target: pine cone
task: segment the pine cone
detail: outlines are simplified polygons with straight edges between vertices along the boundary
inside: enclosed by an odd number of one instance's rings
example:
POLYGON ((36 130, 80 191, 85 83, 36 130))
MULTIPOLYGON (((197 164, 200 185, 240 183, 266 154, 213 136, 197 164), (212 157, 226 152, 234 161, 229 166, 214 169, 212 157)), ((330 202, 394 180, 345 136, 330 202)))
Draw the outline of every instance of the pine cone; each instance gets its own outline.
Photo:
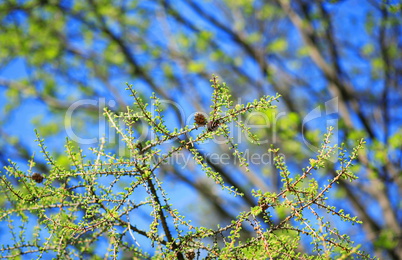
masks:
POLYGON ((195 252, 193 250, 189 250, 189 251, 185 253, 187 259, 192 260, 195 258, 195 252))
POLYGON ((207 124, 207 120, 204 114, 200 113, 196 113, 194 119, 196 124, 200 126, 205 126, 207 124))
POLYGON ((31 177, 35 182, 40 183, 43 181, 44 177, 39 173, 33 173, 33 175, 31 177))
POLYGON ((217 130, 219 127, 221 123, 219 120, 214 120, 216 121, 212 121, 208 122, 207 127, 207 128, 209 132, 213 132, 217 130))

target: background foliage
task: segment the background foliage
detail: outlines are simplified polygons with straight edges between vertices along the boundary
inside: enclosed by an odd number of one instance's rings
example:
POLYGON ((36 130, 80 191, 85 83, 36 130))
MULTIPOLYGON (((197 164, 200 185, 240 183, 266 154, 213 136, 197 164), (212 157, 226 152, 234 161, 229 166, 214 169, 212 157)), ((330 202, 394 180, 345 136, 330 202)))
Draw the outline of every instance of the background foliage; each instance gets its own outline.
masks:
MULTIPOLYGON (((34 156, 35 165, 29 165, 23 169, 49 176, 52 171, 39 152, 32 129, 37 128, 41 138, 46 138, 48 151, 60 167, 68 170, 72 162, 60 147, 65 144, 66 128, 71 127, 82 137, 98 136, 100 110, 95 106, 81 107, 74 115, 74 120, 65 120, 66 111, 74 101, 88 99, 103 102, 116 114, 126 111, 133 101, 122 83, 127 81, 144 97, 150 97, 154 91, 159 98, 176 102, 187 112, 184 118, 175 108, 165 104, 167 128, 171 129, 192 125, 185 121, 198 111, 210 113, 212 91, 209 82, 212 73, 219 75, 231 88, 234 100, 246 104, 265 95, 281 94, 280 106, 263 111, 272 125, 253 132, 280 149, 291 172, 298 173, 308 165, 315 166, 316 151, 309 149, 305 142, 319 148, 329 120, 337 120, 336 136, 339 144, 344 143, 346 151, 352 151, 356 140, 366 138, 366 150, 358 155, 358 162, 351 169, 359 178, 351 183, 341 179, 328 195, 330 204, 358 217, 363 224, 351 226, 334 222, 341 232, 345 231, 366 251, 383 259, 402 259, 401 190, 402 185, 400 112, 401 92, 401 4, 396 1, 238 1, 51 1, 10 1, 0 3, 1 23, 0 48, 1 70, 0 79, 1 123, 0 158, 2 166, 14 167, 8 159, 24 164, 34 156), (335 99, 338 115, 325 114, 325 102, 335 99), (322 116, 305 124, 305 119, 318 105, 322 116)), ((257 200, 250 193, 251 189, 279 194, 283 187, 273 162, 267 165, 251 165, 248 173, 236 164, 227 168, 208 160, 207 165, 220 175, 227 184, 236 188, 245 196, 233 198, 220 191, 220 187, 212 184, 200 168, 161 167, 164 183, 175 183, 169 188, 179 193, 170 199, 179 201, 180 209, 193 212, 193 221, 210 228, 229 223, 242 209, 256 207, 257 200)), ((319 185, 335 177, 337 164, 327 163, 318 180, 319 185)), ((249 147, 252 152, 265 153, 268 145, 257 146, 241 143, 240 148, 249 147)), ((230 146, 224 143, 207 148, 220 153, 227 152, 230 146)), ((125 148, 106 141, 105 150, 116 152, 125 148)), ((287 213, 277 209, 278 221, 287 213)), ((307 243, 301 251, 312 252, 307 243)), ((0 202, 6 207, 11 207, 4 198, 0 202)), ((9 178, 13 185, 20 185, 15 179, 9 178)), ((2 233, 2 241, 9 239, 2 233)), ((148 211, 141 216, 149 218, 148 211)), ((115 132, 107 132, 109 138, 115 132)))

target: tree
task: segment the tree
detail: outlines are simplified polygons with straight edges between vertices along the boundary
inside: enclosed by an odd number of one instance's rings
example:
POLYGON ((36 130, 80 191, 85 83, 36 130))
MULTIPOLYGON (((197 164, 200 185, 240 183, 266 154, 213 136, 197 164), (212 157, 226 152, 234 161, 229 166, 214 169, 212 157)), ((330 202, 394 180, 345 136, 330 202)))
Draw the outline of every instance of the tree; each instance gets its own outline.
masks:
MULTIPOLYGON (((117 116, 111 111, 105 108, 105 114, 124 142, 129 152, 129 156, 107 153, 103 141, 95 151, 96 159, 86 162, 82 150, 67 142, 66 149, 71 167, 65 169, 55 161, 47 151, 42 138, 37 140, 51 169, 45 178, 40 172, 27 175, 14 164, 5 168, 10 178, 20 183, 16 187, 2 176, 2 184, 9 206, 0 214, 7 222, 15 244, 3 246, 1 250, 5 257, 15 257, 27 254, 38 258, 55 256, 59 259, 68 259, 79 256, 95 258, 102 255, 116 259, 125 255, 132 257, 146 257, 136 239, 136 235, 144 236, 161 251, 155 258, 172 259, 194 259, 196 255, 208 258, 231 259, 293 258, 307 259, 312 252, 320 258, 358 256, 362 258, 370 258, 366 253, 360 252, 346 234, 341 234, 324 216, 329 213, 338 216, 340 220, 358 224, 357 218, 326 204, 326 194, 340 179, 351 180, 357 179, 350 169, 364 141, 361 141, 349 157, 340 146, 339 169, 329 183, 319 188, 319 183, 314 176, 314 171, 325 166, 325 160, 337 151, 338 147, 329 145, 332 128, 328 133, 316 159, 311 159, 310 164, 300 174, 294 175, 288 169, 278 148, 270 148, 283 185, 279 193, 254 190, 250 193, 258 203, 253 207, 239 214, 226 226, 214 229, 194 225, 169 202, 170 198, 162 181, 163 163, 187 149, 206 175, 219 186, 236 196, 246 197, 235 187, 226 185, 222 175, 211 168, 207 162, 212 159, 202 155, 200 146, 216 136, 225 136, 232 153, 239 161, 238 166, 250 172, 247 160, 234 141, 227 124, 233 121, 257 144, 259 140, 239 117, 246 112, 263 111, 276 107, 271 103, 279 98, 266 96, 246 105, 238 104, 234 107, 227 85, 220 85, 216 77, 211 80, 214 88, 212 110, 208 119, 201 113, 196 114, 194 126, 169 131, 165 122, 160 100, 153 95, 156 115, 147 110, 147 106, 132 86, 127 85, 135 100, 135 106, 117 116), (143 143, 142 134, 134 130, 132 123, 144 118, 155 137, 143 143), (141 210, 146 213, 151 207, 149 223, 143 227, 136 221, 129 220, 141 210), (313 249, 300 252, 300 246, 303 236, 310 238, 313 249), (163 154, 161 147, 170 140, 176 140, 179 144, 170 146, 163 154), (107 239, 108 248, 106 252, 99 247, 103 236, 107 239), (195 136, 190 136, 201 126, 205 126, 205 130, 195 136), (18 235, 14 223, 19 221, 22 232, 18 235), (314 221, 305 216, 307 211, 314 215, 314 221), (33 228, 28 225, 33 218, 37 223, 33 228), (272 213, 279 213, 280 219, 276 220, 272 213), (43 186, 36 185, 46 178, 43 186), (123 127, 118 123, 122 121, 126 123, 123 127), (28 239, 27 233, 33 234, 28 239), (140 189, 145 189, 145 195, 140 189)), ((36 163, 33 158, 30 162, 29 173, 36 163)), ((181 164, 167 163, 174 167, 181 164)))
MULTIPOLYGON (((362 249, 381 258, 402 259, 400 208, 398 200, 401 194, 401 138, 399 113, 401 58, 397 48, 401 45, 400 5, 383 2, 358 2, 355 9, 350 2, 327 3, 322 1, 224 1, 202 2, 186 0, 182 1, 141 2, 115 1, 62 2, 56 1, 7 1, 0 5, 2 15, 1 58, 3 67, 7 68, 19 61, 26 72, 15 78, 1 76, 0 83, 8 99, 4 102, 1 157, 3 166, 13 166, 6 159, 22 162, 32 159, 33 145, 26 140, 12 136, 8 119, 21 112, 27 104, 50 114, 49 118, 37 118, 34 122, 41 136, 47 138, 65 136, 64 123, 65 113, 75 100, 99 100, 104 97, 117 102, 112 111, 120 115, 132 101, 122 86, 121 82, 128 81, 145 97, 154 92, 163 100, 173 101, 188 109, 209 113, 211 91, 205 83, 212 73, 218 74, 231 86, 234 99, 242 98, 241 103, 247 103, 266 94, 280 93, 282 101, 278 109, 269 108, 260 113, 260 119, 253 117, 249 123, 262 124, 268 121, 271 125, 253 132, 260 138, 274 144, 286 158, 286 163, 294 174, 307 165, 318 167, 324 179, 335 179, 337 163, 332 164, 333 155, 323 169, 314 159, 320 147, 319 143, 329 124, 335 122, 334 137, 348 151, 352 151, 356 141, 364 137, 367 143, 365 152, 358 154, 358 163, 350 169, 359 179, 351 183, 341 179, 329 197, 329 204, 357 215, 363 224, 348 228, 348 234, 365 234, 352 239, 363 245, 362 249)), ((214 223, 223 223, 234 219, 233 212, 242 207, 253 208, 258 201, 249 191, 253 189, 279 194, 283 186, 273 167, 252 165, 248 174, 240 166, 224 167, 207 160, 208 165, 228 184, 244 194, 243 198, 230 200, 218 193, 204 178, 199 170, 189 171, 176 166, 164 168, 165 181, 180 180, 202 195, 206 202, 216 213, 214 223), (229 201, 229 206, 223 206, 222 201, 229 201)), ((81 136, 98 120, 98 109, 88 105, 65 126, 74 125, 74 132, 81 136), (75 124, 81 120, 86 123, 75 124)), ((170 109, 168 128, 180 128, 186 125, 176 109, 170 109)), ((54 138, 54 161, 71 167, 66 156, 58 148, 61 138, 54 138)), ((35 168, 27 168, 46 177, 51 173, 51 168, 35 156, 35 168)), ((250 147, 252 153, 266 153, 266 146, 250 147)), ((228 150, 228 145, 213 146, 219 154, 228 150)), ((247 143, 241 143, 239 148, 249 147, 247 143)), ((145 127, 134 123, 133 128, 145 127)))

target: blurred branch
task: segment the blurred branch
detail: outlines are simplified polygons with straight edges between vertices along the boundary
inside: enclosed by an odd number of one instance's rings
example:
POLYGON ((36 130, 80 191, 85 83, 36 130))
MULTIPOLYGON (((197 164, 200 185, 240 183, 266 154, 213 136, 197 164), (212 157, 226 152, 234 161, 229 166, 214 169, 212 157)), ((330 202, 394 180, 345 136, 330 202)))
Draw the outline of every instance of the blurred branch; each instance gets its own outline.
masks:
MULTIPOLYGON (((310 23, 304 23, 300 16, 293 10, 288 1, 278 0, 281 6, 289 16, 290 19, 299 31, 306 44, 309 48, 309 52, 312 59, 321 70, 329 82, 329 87, 334 97, 339 97, 340 112, 345 121, 345 122, 350 129, 354 129, 354 124, 352 121, 347 102, 350 101, 352 108, 363 124, 370 138, 374 139, 375 137, 368 120, 360 109, 361 107, 355 97, 357 96, 352 86, 342 80, 334 68, 326 62, 321 52, 312 37, 314 30, 310 23)), ((335 44, 332 42, 332 53, 336 53, 335 44)))

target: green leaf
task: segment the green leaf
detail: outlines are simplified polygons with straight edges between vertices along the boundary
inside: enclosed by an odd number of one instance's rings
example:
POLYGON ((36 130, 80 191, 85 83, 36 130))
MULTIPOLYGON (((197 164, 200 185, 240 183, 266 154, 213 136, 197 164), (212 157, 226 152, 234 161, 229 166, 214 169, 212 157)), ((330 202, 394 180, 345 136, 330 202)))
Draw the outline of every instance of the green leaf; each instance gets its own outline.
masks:
POLYGON ((202 62, 191 61, 189 64, 188 68, 189 72, 198 73, 203 72, 205 69, 205 64, 206 63, 202 62))
POLYGON ((267 50, 267 51, 272 52, 281 52, 285 51, 288 47, 288 44, 286 39, 284 38, 280 38, 276 39, 268 45, 267 50))

